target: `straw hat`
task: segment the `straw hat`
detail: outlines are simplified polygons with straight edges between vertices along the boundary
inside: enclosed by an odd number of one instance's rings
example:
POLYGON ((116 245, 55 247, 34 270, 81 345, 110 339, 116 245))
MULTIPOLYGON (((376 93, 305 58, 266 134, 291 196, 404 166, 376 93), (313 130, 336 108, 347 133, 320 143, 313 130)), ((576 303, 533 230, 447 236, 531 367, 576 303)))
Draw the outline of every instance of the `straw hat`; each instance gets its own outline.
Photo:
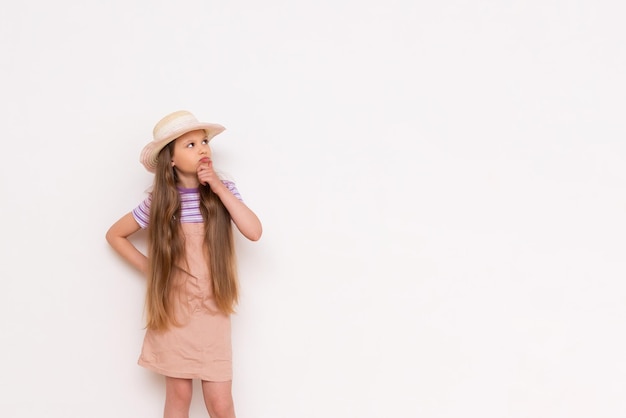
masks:
POLYGON ((209 140, 226 129, 218 124, 199 122, 193 114, 184 110, 180 110, 172 113, 162 118, 155 126, 153 130, 153 136, 154 140, 146 145, 143 149, 140 156, 140 161, 148 171, 155 172, 159 152, 169 143, 184 134, 196 130, 204 130, 209 140))

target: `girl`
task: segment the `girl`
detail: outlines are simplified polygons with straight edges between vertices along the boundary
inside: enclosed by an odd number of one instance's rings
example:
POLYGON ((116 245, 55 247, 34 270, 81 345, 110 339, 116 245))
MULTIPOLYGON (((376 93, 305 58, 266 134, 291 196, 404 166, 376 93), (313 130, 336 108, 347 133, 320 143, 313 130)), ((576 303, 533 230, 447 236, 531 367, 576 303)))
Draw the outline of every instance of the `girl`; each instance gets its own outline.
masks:
POLYGON ((140 160, 148 171, 155 173, 152 191, 144 201, 112 225, 106 235, 107 241, 122 257, 147 277, 146 310, 147 325, 139 365, 165 376, 166 395, 164 418, 188 417, 192 391, 192 379, 201 379, 204 401, 211 418, 235 418, 231 389, 232 376, 230 315, 239 299, 231 221, 246 238, 255 241, 261 237, 262 227, 255 213, 244 204, 234 184, 220 179, 214 170, 211 158, 210 140, 224 130, 222 125, 199 122, 191 112, 179 111, 166 116, 157 123, 153 132, 154 140, 144 147, 140 160), (128 237, 144 227, 148 236, 148 253, 147 257, 132 244, 128 237))

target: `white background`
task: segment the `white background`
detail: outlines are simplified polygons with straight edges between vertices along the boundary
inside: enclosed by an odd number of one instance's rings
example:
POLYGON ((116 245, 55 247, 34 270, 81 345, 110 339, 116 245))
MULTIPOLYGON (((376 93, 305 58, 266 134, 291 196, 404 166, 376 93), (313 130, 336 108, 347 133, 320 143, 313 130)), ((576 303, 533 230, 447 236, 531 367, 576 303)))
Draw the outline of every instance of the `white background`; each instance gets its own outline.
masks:
MULTIPOLYGON (((137 160, 157 120, 173 110, 188 109, 203 121, 223 123, 228 129, 213 140, 215 165, 235 180, 245 200, 264 222, 264 236, 258 243, 237 240, 243 296, 234 324, 234 396, 239 418, 373 417, 478 418, 626 417, 626 260, 625 30, 621 2, 601 0, 292 1, 39 1, 3 2, 0 13, 2 157, 1 172, 0 415, 8 417, 156 417, 162 414, 163 380, 136 365, 142 339, 143 279, 110 250, 103 236, 111 224, 143 199, 152 179, 137 160)), ((191 416, 207 416, 196 384, 191 416)))

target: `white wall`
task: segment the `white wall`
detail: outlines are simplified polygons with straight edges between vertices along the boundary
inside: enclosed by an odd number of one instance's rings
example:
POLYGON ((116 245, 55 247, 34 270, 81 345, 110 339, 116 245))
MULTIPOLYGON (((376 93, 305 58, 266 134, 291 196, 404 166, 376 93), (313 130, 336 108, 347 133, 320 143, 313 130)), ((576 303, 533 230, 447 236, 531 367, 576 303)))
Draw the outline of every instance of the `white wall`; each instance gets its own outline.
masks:
MULTIPOLYGON (((1 293, 0 415, 8 417, 160 417, 164 392, 161 379, 136 365, 142 338, 143 279, 114 254, 103 239, 108 226, 142 200, 152 178, 137 161, 140 150, 151 138, 152 125, 164 114, 182 108, 228 129, 213 142, 217 167, 233 175, 244 198, 264 222, 264 236, 257 244, 238 240, 243 297, 234 324, 234 394, 239 418, 373 417, 482 418, 624 417, 626 413, 625 307, 626 187, 624 6, 609 1, 347 1, 105 1, 36 1, 3 3, 0 14, 2 144, 3 162, 0 166, 1 293)), ((192 416, 206 416, 196 385, 192 416)))

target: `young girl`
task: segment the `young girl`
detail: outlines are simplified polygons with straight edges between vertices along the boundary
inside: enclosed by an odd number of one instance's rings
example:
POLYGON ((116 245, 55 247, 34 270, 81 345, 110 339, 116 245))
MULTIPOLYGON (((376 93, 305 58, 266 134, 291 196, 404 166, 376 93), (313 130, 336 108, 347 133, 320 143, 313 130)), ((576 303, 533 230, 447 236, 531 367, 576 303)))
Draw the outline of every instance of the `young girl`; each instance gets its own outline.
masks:
POLYGON ((213 167, 209 141, 225 129, 221 125, 199 122, 191 112, 179 111, 166 116, 157 123, 153 132, 154 140, 145 146, 139 159, 149 172, 155 173, 152 191, 144 201, 113 224, 106 234, 107 241, 124 259, 147 276, 146 311, 147 325, 139 365, 165 376, 166 389, 164 418, 188 417, 192 391, 192 379, 201 379, 204 401, 211 418, 235 418, 231 391, 232 363, 230 316, 238 300, 238 292, 232 224, 248 239, 255 241, 261 237, 262 227, 255 213, 244 204, 234 184, 219 178, 213 167), (132 244, 128 237, 142 228, 147 228, 148 252, 147 257, 132 244))

